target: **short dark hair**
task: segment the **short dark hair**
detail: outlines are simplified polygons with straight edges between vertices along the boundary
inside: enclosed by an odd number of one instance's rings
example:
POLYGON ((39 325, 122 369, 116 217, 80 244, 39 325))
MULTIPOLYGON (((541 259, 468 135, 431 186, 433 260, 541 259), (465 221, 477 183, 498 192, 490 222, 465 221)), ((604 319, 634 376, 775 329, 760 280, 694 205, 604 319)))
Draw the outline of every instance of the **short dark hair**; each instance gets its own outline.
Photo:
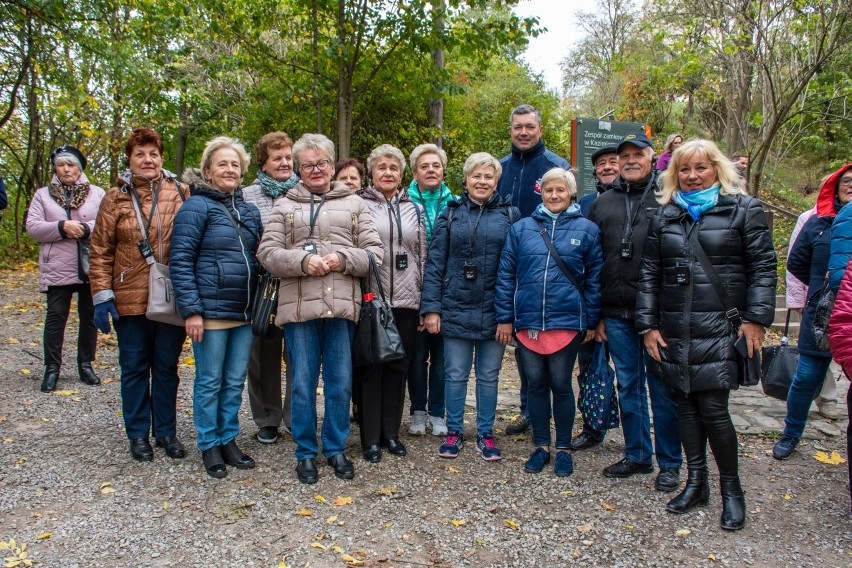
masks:
POLYGON ((335 180, 341 171, 350 167, 354 167, 358 172, 362 180, 362 184, 366 179, 366 169, 362 162, 355 158, 350 158, 339 160, 335 165, 335 171, 334 176, 335 180))
POLYGON ((536 117, 539 126, 542 122, 541 114, 539 110, 533 106, 528 104, 523 104, 514 108, 510 114, 510 126, 515 115, 523 115, 533 113, 536 117))
POLYGON ((133 149, 137 146, 147 145, 151 144, 157 147, 162 156, 164 149, 162 139, 159 133, 152 129, 144 127, 134 129, 128 138, 125 145, 125 151, 127 159, 129 160, 133 149))
POLYGON ((255 147, 255 158, 259 167, 263 167, 269 156, 270 150, 275 150, 293 146, 293 141, 286 132, 280 131, 275 131, 266 134, 260 138, 255 147))
POLYGON ((739 150, 732 155, 731 158, 732 161, 736 161, 743 157, 749 158, 749 154, 744 150, 739 150))

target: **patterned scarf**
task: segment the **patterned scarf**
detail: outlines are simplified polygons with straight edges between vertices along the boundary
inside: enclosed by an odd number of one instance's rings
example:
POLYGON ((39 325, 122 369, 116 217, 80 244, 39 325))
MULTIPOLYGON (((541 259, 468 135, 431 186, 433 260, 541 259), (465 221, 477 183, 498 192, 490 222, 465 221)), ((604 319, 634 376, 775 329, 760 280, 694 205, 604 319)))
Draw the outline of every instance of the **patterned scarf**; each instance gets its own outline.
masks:
POLYGON ((693 221, 697 222, 703 213, 716 205, 718 201, 720 189, 720 184, 717 183, 709 188, 702 190, 687 192, 679 191, 675 193, 674 201, 686 211, 692 217, 693 221))
POLYGON ((278 181, 259 170, 255 184, 260 184, 263 194, 273 199, 277 198, 284 195, 299 182, 299 177, 294 172, 288 180, 282 182, 278 181))
POLYGON ((70 209, 78 209, 86 201, 90 188, 90 184, 87 178, 81 174, 76 183, 70 186, 63 185, 56 175, 54 176, 49 187, 49 194, 64 210, 69 208, 66 200, 66 196, 70 196, 70 209))

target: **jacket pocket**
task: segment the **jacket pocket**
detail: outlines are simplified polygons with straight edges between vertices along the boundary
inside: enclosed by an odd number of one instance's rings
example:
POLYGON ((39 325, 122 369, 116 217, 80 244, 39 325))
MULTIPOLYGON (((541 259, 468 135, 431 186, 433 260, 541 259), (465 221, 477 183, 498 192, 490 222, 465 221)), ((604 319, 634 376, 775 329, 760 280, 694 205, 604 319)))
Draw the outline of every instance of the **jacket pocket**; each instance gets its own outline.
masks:
POLYGON ((220 260, 215 260, 216 272, 216 276, 218 287, 220 290, 224 288, 225 282, 225 273, 224 268, 220 260))

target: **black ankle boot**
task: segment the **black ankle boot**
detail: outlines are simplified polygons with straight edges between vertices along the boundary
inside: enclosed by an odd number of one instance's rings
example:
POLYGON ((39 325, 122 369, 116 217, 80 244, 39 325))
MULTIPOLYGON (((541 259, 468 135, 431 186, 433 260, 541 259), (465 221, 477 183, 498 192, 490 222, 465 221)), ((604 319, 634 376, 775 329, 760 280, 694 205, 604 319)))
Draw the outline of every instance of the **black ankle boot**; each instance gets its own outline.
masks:
POLYGON ((667 511, 677 514, 683 514, 697 506, 707 506, 709 499, 709 486, 707 468, 702 469, 688 469, 688 474, 686 486, 681 493, 669 501, 666 507, 667 511))
POLYGON ((744 492, 740 485, 739 479, 734 480, 720 481, 722 501, 722 513, 720 521, 721 528, 727 530, 739 530, 743 528, 745 524, 746 505, 745 504, 744 492))
POLYGON ((44 377, 41 386, 41 392, 51 392, 55 390, 58 382, 60 371, 60 367, 55 365, 48 365, 45 370, 44 377))
POLYGON ((80 380, 86 384, 93 386, 100 385, 101 381, 93 369, 91 362, 83 362, 78 365, 79 376, 80 380))

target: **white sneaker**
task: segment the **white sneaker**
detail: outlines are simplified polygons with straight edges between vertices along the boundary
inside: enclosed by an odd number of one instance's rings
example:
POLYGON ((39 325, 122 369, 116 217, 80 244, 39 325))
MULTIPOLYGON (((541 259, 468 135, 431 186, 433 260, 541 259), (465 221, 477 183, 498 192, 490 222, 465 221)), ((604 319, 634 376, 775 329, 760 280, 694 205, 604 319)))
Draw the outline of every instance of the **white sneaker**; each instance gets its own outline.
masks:
POLYGON ((411 417, 411 423, 408 431, 410 434, 419 436, 425 434, 427 418, 425 411, 414 411, 411 417))
POLYGON ((429 416, 427 420, 429 426, 434 436, 446 436, 448 432, 446 422, 444 418, 442 417, 429 416))
POLYGON ((834 401, 828 400, 830 401, 825 401, 821 404, 817 403, 819 414, 828 419, 835 420, 839 418, 840 416, 837 403, 834 401))

